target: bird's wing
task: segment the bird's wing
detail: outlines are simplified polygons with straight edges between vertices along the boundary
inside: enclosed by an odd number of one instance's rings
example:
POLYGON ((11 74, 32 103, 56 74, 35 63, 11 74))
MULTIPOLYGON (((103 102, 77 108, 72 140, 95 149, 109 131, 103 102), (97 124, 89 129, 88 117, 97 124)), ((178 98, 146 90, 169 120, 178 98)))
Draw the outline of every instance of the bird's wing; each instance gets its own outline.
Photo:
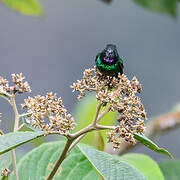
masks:
POLYGON ((95 61, 96 62, 100 54, 99 52, 96 56, 95 61))
POLYGON ((118 64, 120 71, 120 73, 123 74, 123 70, 124 66, 121 58, 119 62, 118 63, 118 64))

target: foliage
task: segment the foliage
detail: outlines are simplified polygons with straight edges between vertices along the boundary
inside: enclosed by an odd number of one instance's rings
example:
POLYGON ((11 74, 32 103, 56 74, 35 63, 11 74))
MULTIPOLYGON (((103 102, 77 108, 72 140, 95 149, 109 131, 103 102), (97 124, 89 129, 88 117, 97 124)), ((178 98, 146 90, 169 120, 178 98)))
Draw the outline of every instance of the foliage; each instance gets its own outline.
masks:
MULTIPOLYGON (((3 179, 21 179, 48 179, 46 180, 55 179, 74 180, 79 179, 88 180, 90 179, 127 180, 131 179, 136 180, 156 180, 171 179, 175 180, 180 178, 179 167, 180 161, 163 161, 158 164, 146 155, 129 153, 122 156, 117 156, 103 152, 106 145, 105 140, 108 129, 108 141, 113 143, 113 149, 120 149, 123 140, 135 145, 138 142, 146 146, 150 149, 158 153, 166 155, 172 158, 172 155, 166 150, 159 147, 144 135, 146 114, 140 99, 136 94, 141 92, 141 86, 135 76, 130 82, 126 75, 120 73, 115 77, 105 76, 95 68, 93 69, 87 69, 83 74, 83 78, 74 83, 72 87, 80 93, 78 97, 79 100, 86 95, 85 91, 92 91, 96 93, 96 96, 88 96, 85 100, 80 102, 75 112, 76 124, 73 118, 64 107, 61 98, 57 98, 56 94, 48 93, 44 96, 37 96, 26 99, 22 107, 27 109, 27 113, 19 114, 15 99, 15 95, 31 91, 28 83, 24 81, 22 74, 12 74, 12 87, 5 78, 0 77, 0 97, 8 101, 13 108, 15 117, 14 124, 14 131, 9 133, 5 134, 0 130, 0 171, 3 179), (16 157, 14 149, 22 145, 33 141, 36 147, 38 146, 21 158, 16 167, 16 157), (52 134, 60 135, 66 137, 66 142, 62 141, 46 143, 39 139, 43 136, 51 135, 52 134), (12 164, 14 171, 11 173, 9 169, 12 164), (20 125, 20 119, 23 119, 24 123, 20 125), (76 125, 78 125, 74 131, 72 131, 76 125), (81 145, 79 141, 86 143, 81 145), (96 149, 87 145, 95 146, 96 149), (9 154, 11 150, 11 160, 9 154), (26 122, 31 124, 27 126, 26 122), (40 130, 36 130, 37 126, 40 130)), ((149 10, 169 15, 173 17, 177 17, 177 8, 178 0, 134 0, 135 3, 149 10)), ((4 5, 25 15, 38 16, 42 14, 41 8, 36 0, 1 0, 4 5)), ((103 0, 108 3, 111 0, 103 0)))
POLYGON ((165 179, 166 180, 179 180, 180 178, 180 160, 175 160, 171 161, 165 160, 167 161, 160 161, 158 164, 161 169, 164 175, 165 179))
MULTIPOLYGON (((48 174, 63 148, 64 144, 64 142, 52 142, 50 143, 45 143, 37 148, 30 152, 21 159, 18 165, 19 179, 22 180, 31 178, 32 179, 37 180, 41 177, 46 177, 48 174)), ((68 180, 73 179, 71 180, 79 179, 83 179, 85 180, 94 178, 95 180, 99 178, 98 177, 95 172, 85 156, 80 152, 78 148, 74 148, 60 167, 54 179, 61 179, 68 180)), ((10 178, 10 179, 14 179, 13 174, 10 178)))
POLYGON ((41 8, 38 3, 37 0, 2 0, 2 3, 9 8, 10 8, 19 12, 25 15, 38 16, 42 14, 42 12, 41 8))
POLYGON ((36 138, 43 136, 45 134, 41 131, 36 131, 38 132, 14 132, 8 133, 4 135, 0 136, 0 145, 1 143, 0 150, 0 154, 2 154, 11 150, 19 146, 35 139, 36 138))
POLYGON ((141 135, 142 134, 135 133, 134 135, 135 139, 136 139, 150 149, 161 154, 167 155, 172 159, 173 159, 172 155, 166 150, 162 148, 159 148, 156 144, 146 137, 141 135))
MULTIPOLYGON (((132 178, 135 180, 142 180, 146 179, 151 180, 162 180, 163 176, 158 166, 155 161, 148 157, 144 155, 137 154, 133 154, 125 155, 120 158, 94 149, 86 145, 80 144, 72 150, 62 164, 59 169, 54 179, 62 179, 66 180, 71 179, 76 179, 89 180, 93 178, 98 180, 98 174, 99 174, 106 179, 110 180, 119 179, 127 180, 132 178), (146 167, 142 162, 146 161, 146 167)), ((62 150, 65 142, 53 142, 49 143, 45 143, 37 148, 30 152, 21 159, 18 165, 19 176, 20 180, 23 179, 27 179, 31 178, 36 180, 38 176, 39 177, 46 177, 53 164, 54 164, 59 154, 62 150), (22 168, 24 169, 22 172, 22 168)), ((12 173, 10 179, 14 178, 12 173)))
POLYGON ((134 0, 135 3, 141 6, 154 12, 163 13, 169 15, 173 17, 176 17, 177 15, 177 9, 178 1, 176 0, 134 0))
POLYGON ((76 112, 77 123, 74 119, 66 110, 61 99, 51 92, 43 96, 28 97, 21 106, 26 112, 20 114, 15 101, 15 95, 30 92, 31 90, 28 83, 22 75, 22 73, 18 74, 12 74, 12 85, 4 78, 0 76, 0 96, 8 101, 13 108, 15 117, 14 131, 6 134, 1 133, 0 140, 0 155, 11 151, 12 161, 14 172, 10 174, 9 166, 9 156, 4 156, 1 166, 1 174, 6 176, 10 175, 10 179, 26 179, 32 178, 33 179, 45 178, 46 180, 63 178, 61 179, 92 179, 92 177, 97 179, 102 178, 110 180, 119 179, 133 179, 137 180, 154 179, 163 179, 163 176, 157 164, 151 159, 146 156, 142 155, 131 154, 120 157, 103 152, 105 144, 104 141, 106 133, 101 133, 102 130, 112 130, 107 134, 110 135, 109 142, 113 142, 113 148, 119 149, 123 140, 135 144, 137 140, 152 150, 165 155, 172 157, 165 149, 160 148, 149 139, 143 135, 145 127, 144 120, 146 117, 145 111, 140 99, 136 94, 140 92, 141 86, 135 76, 131 81, 124 75, 118 74, 118 77, 109 78, 104 76, 96 69, 87 69, 83 74, 83 79, 78 81, 72 85, 73 89, 80 92, 79 99, 86 95, 86 90, 96 92, 96 101, 94 96, 89 96, 86 101, 79 102, 76 112), (35 139, 37 145, 42 144, 20 159, 18 165, 16 169, 16 157, 14 149, 35 139), (60 142, 43 143, 43 140, 39 143, 38 139, 43 136, 47 136, 53 134, 60 135, 66 137, 66 143, 60 142), (80 140, 90 132, 94 132, 93 136, 89 136, 84 142, 95 146, 99 151, 88 146, 80 144, 76 145, 80 140), (71 132, 76 125, 80 126, 73 132, 71 132), (23 123, 20 125, 20 119, 23 119, 23 123), (148 170, 150 166, 154 173, 148 170), (142 162, 147 162, 145 167, 142 162), (6 162, 6 166, 2 165, 6 162))
MULTIPOLYGON (((140 6, 153 12, 155 12, 170 15, 168 16, 176 17, 177 15, 177 8, 179 0, 133 0, 137 5, 141 5, 140 6)), ((42 9, 37 0, 2 0, 2 3, 9 8, 10 8, 23 14, 23 15, 38 16, 42 14, 42 9)), ((112 0, 101 0, 104 2, 108 4, 112 2, 112 0)))
POLYGON ((163 175, 159 167, 155 161, 154 161, 149 157, 145 155, 141 154, 129 153, 130 154, 126 154, 120 157, 121 160, 123 160, 129 164, 134 166, 136 168, 141 172, 142 172, 144 176, 145 176, 147 180, 159 180, 164 179, 163 175))
POLYGON ((163 176, 158 166, 153 160, 146 156, 139 154, 133 154, 125 155, 119 158, 119 157, 107 154, 107 153, 95 150, 87 146, 83 145, 77 145, 80 149, 86 156, 89 160, 95 167, 102 176, 106 179, 111 180, 116 179, 123 180, 134 179, 134 180, 138 179, 142 179, 155 180, 154 177, 158 180, 162 180, 163 176), (153 172, 148 170, 153 168, 153 172), (146 162, 146 166, 143 165, 145 164, 141 162, 146 162), (154 175, 151 174, 154 173, 154 175))

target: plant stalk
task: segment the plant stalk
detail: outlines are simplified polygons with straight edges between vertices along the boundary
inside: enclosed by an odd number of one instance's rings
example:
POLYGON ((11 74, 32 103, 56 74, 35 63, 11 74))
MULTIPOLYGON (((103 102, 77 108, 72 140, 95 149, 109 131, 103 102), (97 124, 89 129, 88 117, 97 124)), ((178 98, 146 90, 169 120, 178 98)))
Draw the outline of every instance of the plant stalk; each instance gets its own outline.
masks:
POLYGON ((58 169, 61 164, 66 157, 67 153, 85 136, 88 132, 95 130, 112 129, 114 129, 114 126, 106 126, 98 125, 97 123, 105 114, 109 112, 109 106, 103 113, 99 115, 102 105, 103 104, 99 103, 96 110, 95 116, 91 124, 75 133, 71 134, 68 134, 67 139, 67 141, 62 152, 61 153, 55 164, 53 168, 50 172, 46 180, 52 180, 58 169))
POLYGON ((74 140, 74 141, 71 145, 68 150, 68 152, 71 151, 71 150, 83 137, 88 133, 85 133, 83 134, 74 140))
POLYGON ((19 115, 17 107, 15 101, 15 94, 12 94, 11 98, 10 99, 11 104, 14 111, 15 117, 14 127, 14 131, 15 133, 18 129, 19 125, 19 115))
POLYGON ((94 119, 92 123, 92 126, 96 126, 99 114, 100 110, 102 106, 102 104, 100 102, 97 107, 94 119))
POLYGON ((56 162, 53 168, 46 179, 47 180, 52 180, 54 176, 62 162, 65 158, 69 149, 69 148, 71 145, 73 141, 72 139, 68 139, 64 147, 64 148, 56 162))
MULTIPOLYGON (((14 131, 15 133, 18 129, 19 125, 19 115, 15 101, 15 94, 12 94, 10 97, 10 102, 14 111, 15 117, 14 127, 14 131)), ((17 168, 16 163, 16 159, 15 150, 13 150, 15 149, 11 150, 12 164, 14 172, 15 180, 19 180, 17 168)))

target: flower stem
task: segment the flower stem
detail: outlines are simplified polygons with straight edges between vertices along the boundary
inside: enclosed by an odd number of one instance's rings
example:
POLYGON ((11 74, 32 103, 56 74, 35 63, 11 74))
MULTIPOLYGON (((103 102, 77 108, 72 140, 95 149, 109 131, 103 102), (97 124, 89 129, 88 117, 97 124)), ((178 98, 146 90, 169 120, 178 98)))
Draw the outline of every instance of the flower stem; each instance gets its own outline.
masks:
POLYGON ((52 180, 59 167, 63 161, 66 157, 67 153, 85 136, 88 132, 95 130, 113 129, 116 127, 112 126, 108 126, 98 125, 97 123, 105 114, 109 112, 109 107, 99 115, 102 105, 103 104, 99 103, 96 110, 95 116, 91 124, 75 133, 71 134, 68 134, 67 139, 67 141, 62 152, 61 153, 53 168, 46 179, 47 180, 52 180))
MULTIPOLYGON (((10 97, 10 102, 14 111, 15 117, 14 127, 14 131, 15 133, 18 129, 19 125, 19 115, 15 101, 15 94, 12 94, 10 97)), ((16 163, 16 159, 15 150, 13 150, 15 149, 11 150, 12 163, 14 172, 15 180, 18 180, 19 179, 18 174, 16 163)))
POLYGON ((18 173, 16 163, 16 159, 15 150, 13 150, 15 149, 11 150, 12 164, 14 172, 15 180, 16 180, 20 179, 18 177, 18 173))
POLYGON ((107 108, 100 114, 99 115, 97 118, 97 122, 99 122, 110 110, 110 106, 107 108))
POLYGON ((92 126, 95 126, 97 122, 99 113, 102 106, 102 104, 100 102, 97 107, 96 112, 94 119, 92 123, 92 126))
POLYGON ((14 132, 18 130, 19 124, 19 115, 15 101, 15 94, 12 94, 11 99, 10 97, 10 102, 14 111, 15 117, 14 128, 14 132))
POLYGON ((115 126, 110 126, 98 125, 97 123, 96 128, 96 129, 101 130, 107 130, 105 129, 113 130, 117 127, 115 126))
POLYGON ((53 168, 46 179, 47 180, 52 180, 54 176, 62 162, 65 158, 69 149, 69 148, 71 145, 73 141, 74 140, 68 139, 64 147, 64 148, 56 162, 53 168))
POLYGON ((74 141, 71 145, 68 150, 68 152, 71 151, 71 150, 83 137, 88 133, 85 133, 83 134, 74 140, 74 141))
POLYGON ((28 112, 28 113, 19 114, 20 119, 21 118, 27 116, 29 116, 33 113, 28 112))

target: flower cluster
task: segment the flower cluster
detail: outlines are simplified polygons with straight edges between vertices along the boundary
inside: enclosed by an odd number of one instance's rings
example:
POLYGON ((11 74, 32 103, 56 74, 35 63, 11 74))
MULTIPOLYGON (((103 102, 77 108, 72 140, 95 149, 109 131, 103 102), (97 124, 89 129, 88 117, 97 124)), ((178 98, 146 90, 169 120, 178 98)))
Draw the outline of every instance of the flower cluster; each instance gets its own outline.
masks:
POLYGON ((76 124, 75 123, 73 118, 71 114, 67 114, 67 110, 65 109, 61 98, 57 98, 56 94, 54 94, 51 92, 46 94, 46 96, 37 96, 33 98, 31 97, 27 97, 29 98, 24 100, 24 104, 22 104, 22 109, 27 108, 29 115, 29 119, 32 124, 32 126, 37 127, 38 127, 42 130, 45 131, 45 134, 57 133, 62 134, 62 135, 67 133, 74 128, 76 124))
POLYGON ((2 77, 0 77, 0 93, 3 94, 11 92, 15 94, 17 91, 17 93, 30 92, 31 90, 29 85, 27 81, 24 82, 25 77, 22 76, 22 73, 18 74, 12 74, 12 80, 13 84, 14 85, 10 86, 8 81, 2 77))
POLYGON ((8 168, 5 168, 1 170, 0 173, 1 176, 5 176, 8 177, 9 176, 11 172, 8 168))
POLYGON ((79 91, 78 99, 80 99, 86 95, 86 91, 92 91, 96 92, 96 97, 97 101, 103 105, 108 105, 110 111, 116 111, 119 113, 119 117, 117 119, 118 122, 115 130, 110 131, 108 134, 108 141, 113 143, 113 148, 119 148, 121 141, 124 140, 131 143, 135 143, 134 134, 137 132, 143 134, 145 129, 144 121, 146 118, 146 114, 143 106, 139 98, 136 94, 141 92, 141 86, 135 76, 131 81, 123 73, 122 75, 118 74, 118 77, 103 76, 95 66, 93 69, 88 69, 84 71, 83 78, 75 83, 71 86, 74 90, 72 91, 79 91))

